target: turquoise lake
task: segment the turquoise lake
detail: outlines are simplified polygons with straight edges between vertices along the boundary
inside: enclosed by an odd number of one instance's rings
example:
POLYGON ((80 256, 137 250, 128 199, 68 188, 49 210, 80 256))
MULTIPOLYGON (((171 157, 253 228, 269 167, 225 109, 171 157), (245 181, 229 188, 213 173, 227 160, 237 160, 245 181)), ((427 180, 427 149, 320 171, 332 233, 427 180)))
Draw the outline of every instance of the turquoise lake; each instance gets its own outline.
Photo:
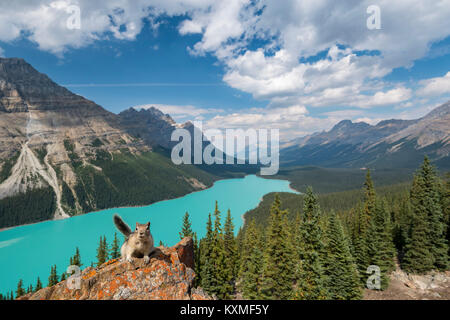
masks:
MULTIPOLYGON (((96 260, 96 250, 101 235, 106 235, 109 245, 112 241, 116 230, 112 221, 113 214, 117 213, 133 228, 136 222, 144 223, 150 220, 152 233, 154 237, 156 247, 161 240, 166 246, 172 246, 180 240, 179 234, 185 212, 189 212, 193 229, 201 239, 205 234, 208 213, 212 213, 217 199, 223 220, 229 208, 231 211, 236 233, 243 224, 242 216, 245 212, 258 206, 263 196, 271 192, 294 192, 289 186, 289 181, 283 180, 266 179, 251 175, 244 178, 223 180, 216 182, 213 187, 175 199, 163 201, 144 207, 136 207, 109 209, 57 221, 50 221, 18 227, 0 232, 0 293, 16 290, 19 279, 23 279, 25 289, 31 284, 35 286, 38 275, 44 286, 47 285, 51 265, 57 265, 58 276, 67 269, 70 257, 74 255, 76 247, 79 247, 83 264, 82 268, 89 266, 96 260)), ((120 235, 119 240, 123 241, 124 236, 120 235)))

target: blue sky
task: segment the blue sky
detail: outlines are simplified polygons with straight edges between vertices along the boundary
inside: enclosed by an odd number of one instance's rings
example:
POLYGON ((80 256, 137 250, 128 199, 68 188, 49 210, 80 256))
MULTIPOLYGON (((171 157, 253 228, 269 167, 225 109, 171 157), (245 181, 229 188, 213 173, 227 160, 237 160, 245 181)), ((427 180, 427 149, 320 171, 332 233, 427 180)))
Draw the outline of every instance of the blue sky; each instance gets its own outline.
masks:
POLYGON ((420 117, 450 98, 450 2, 444 1, 399 0, 394 5, 388 1, 350 1, 344 2, 287 0, 282 2, 269 0, 237 0, 223 1, 201 0, 118 0, 94 3, 86 0, 66 0, 56 1, 40 0, 0 5, 0 56, 23 58, 58 83, 116 113, 130 107, 155 105, 179 121, 204 120, 208 128, 280 128, 282 138, 287 139, 321 130, 329 129, 340 120, 365 121, 374 124, 383 119, 392 118, 410 119, 420 117), (370 15, 365 11, 372 2, 378 3, 382 29, 368 30, 366 21, 370 15), (73 6, 79 9, 80 28, 67 29, 67 21, 75 16, 73 6))
POLYGON ((18 41, 13 43, 0 43, 7 57, 22 57, 40 71, 48 75, 56 82, 67 87, 72 91, 93 100, 109 110, 116 113, 133 106, 152 103, 176 105, 191 105, 203 108, 217 108, 236 109, 256 106, 263 107, 267 102, 253 100, 251 95, 229 87, 222 80, 224 72, 223 67, 213 56, 196 57, 189 54, 187 48, 200 40, 200 36, 180 36, 177 29, 181 18, 168 18, 155 32, 147 23, 134 42, 114 39, 110 41, 100 41, 91 46, 69 51, 62 57, 38 49, 37 45, 27 40, 18 41))

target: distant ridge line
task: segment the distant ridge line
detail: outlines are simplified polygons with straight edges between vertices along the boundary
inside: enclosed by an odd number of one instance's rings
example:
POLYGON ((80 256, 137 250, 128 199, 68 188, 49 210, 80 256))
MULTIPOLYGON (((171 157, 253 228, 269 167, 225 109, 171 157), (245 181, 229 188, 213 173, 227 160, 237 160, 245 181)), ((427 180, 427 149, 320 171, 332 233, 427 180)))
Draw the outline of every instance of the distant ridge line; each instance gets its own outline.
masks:
POLYGON ((64 84, 61 86, 68 87, 149 87, 153 86, 157 87, 164 86, 222 86, 225 84, 221 83, 138 83, 108 84, 96 84, 93 83, 89 84, 64 84))

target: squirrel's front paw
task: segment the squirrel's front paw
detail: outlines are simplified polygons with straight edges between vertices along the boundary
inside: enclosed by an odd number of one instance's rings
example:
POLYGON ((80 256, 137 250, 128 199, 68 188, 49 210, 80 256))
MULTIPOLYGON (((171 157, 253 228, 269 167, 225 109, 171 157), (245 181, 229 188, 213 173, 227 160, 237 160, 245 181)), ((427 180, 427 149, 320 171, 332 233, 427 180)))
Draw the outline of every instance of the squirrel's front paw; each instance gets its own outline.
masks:
POLYGON ((144 263, 147 264, 150 262, 150 257, 148 256, 144 256, 143 260, 144 258, 144 263))
POLYGON ((132 257, 127 257, 126 260, 127 262, 132 263, 133 263, 133 261, 132 257))

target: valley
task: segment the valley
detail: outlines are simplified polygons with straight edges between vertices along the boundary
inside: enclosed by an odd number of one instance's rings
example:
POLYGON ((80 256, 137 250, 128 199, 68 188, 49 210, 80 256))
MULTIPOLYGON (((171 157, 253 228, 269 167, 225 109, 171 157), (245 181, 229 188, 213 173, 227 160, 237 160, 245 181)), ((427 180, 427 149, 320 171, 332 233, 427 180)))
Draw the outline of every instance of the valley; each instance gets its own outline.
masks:
POLYGON ((386 120, 373 125, 363 122, 353 122, 349 120, 344 120, 335 125, 330 131, 318 132, 314 134, 292 140, 281 146, 280 161, 282 167, 308 166, 306 165, 330 168, 350 168, 357 169, 361 168, 384 169, 404 169, 415 170, 425 155, 429 156, 436 166, 443 170, 450 170, 450 126, 450 101, 436 108, 420 119, 412 120, 386 120))
MULTIPOLYGON (((190 121, 179 125, 170 116, 153 107, 138 110, 131 108, 116 114, 58 85, 23 60, 0 58, 0 259, 5 270, 5 277, 0 279, 1 289, 9 293, 20 279, 31 285, 37 275, 45 279, 50 265, 65 270, 70 252, 76 248, 81 249, 84 261, 93 265, 98 235, 114 238, 111 215, 117 212, 130 221, 152 220, 152 233, 159 241, 173 245, 178 241, 183 215, 188 211, 192 219, 192 231, 201 239, 195 250, 205 250, 211 222, 209 214, 215 202, 228 212, 227 220, 228 236, 241 245, 243 266, 260 259, 263 248, 252 242, 271 228, 277 228, 275 222, 298 227, 293 229, 282 227, 284 240, 297 247, 302 242, 290 236, 308 238, 315 230, 303 233, 302 228, 326 228, 328 242, 337 236, 350 261, 353 254, 358 260, 360 240, 376 232, 387 237, 379 240, 376 245, 391 250, 385 253, 389 262, 397 255, 406 271, 410 268, 403 254, 409 250, 407 232, 409 228, 411 184, 419 163, 428 155, 439 171, 430 178, 426 172, 431 165, 426 157, 422 168, 422 175, 437 182, 434 188, 443 194, 445 174, 449 167, 449 135, 447 122, 450 112, 450 103, 440 106, 421 119, 413 120, 386 120, 374 126, 361 122, 341 121, 328 132, 318 133, 284 143, 280 152, 281 166, 277 176, 256 177, 260 166, 247 164, 240 165, 175 165, 171 160, 171 133, 178 128, 186 129, 191 135, 202 137, 204 149, 210 143, 190 121), (357 230, 361 224, 362 205, 369 202, 372 214, 389 216, 393 223, 372 231, 380 217, 366 230, 357 230), (314 214, 318 224, 301 223, 298 217, 314 214), (32 248, 34 244, 52 249, 45 254, 32 248), (14 257, 14 252, 25 251, 33 253, 14 257), (280 215, 279 220, 270 220, 275 213, 280 215), (310 208, 303 203, 315 203, 310 208), (373 175, 374 188, 368 169, 373 175)), ((345 299, 358 299, 363 297, 360 283, 354 279, 347 279, 352 286, 345 299)), ((246 283, 240 293, 249 298, 260 297, 264 290, 246 283)), ((350 275, 359 274, 363 280, 365 261, 350 267, 350 275)), ((390 263, 383 267, 383 288, 387 288, 388 275, 395 267, 390 263)), ((213 231, 220 234, 220 213, 217 206, 214 212, 217 227, 213 231)), ((259 278, 262 270, 254 274, 241 275, 246 282, 254 276, 259 278)), ((385 260, 374 255, 372 259, 382 266, 385 260)), ((291 288, 282 293, 288 298, 294 294, 291 288)), ((368 293, 367 299, 376 299, 379 295, 368 293)), ((330 297, 341 297, 337 292, 335 296, 330 285, 330 297)), ((213 280, 206 277, 204 288, 213 280)), ((315 291, 310 298, 320 298, 315 291)), ((209 272, 205 265, 200 272, 209 272)), ((286 259, 292 259, 282 252, 286 259)))

